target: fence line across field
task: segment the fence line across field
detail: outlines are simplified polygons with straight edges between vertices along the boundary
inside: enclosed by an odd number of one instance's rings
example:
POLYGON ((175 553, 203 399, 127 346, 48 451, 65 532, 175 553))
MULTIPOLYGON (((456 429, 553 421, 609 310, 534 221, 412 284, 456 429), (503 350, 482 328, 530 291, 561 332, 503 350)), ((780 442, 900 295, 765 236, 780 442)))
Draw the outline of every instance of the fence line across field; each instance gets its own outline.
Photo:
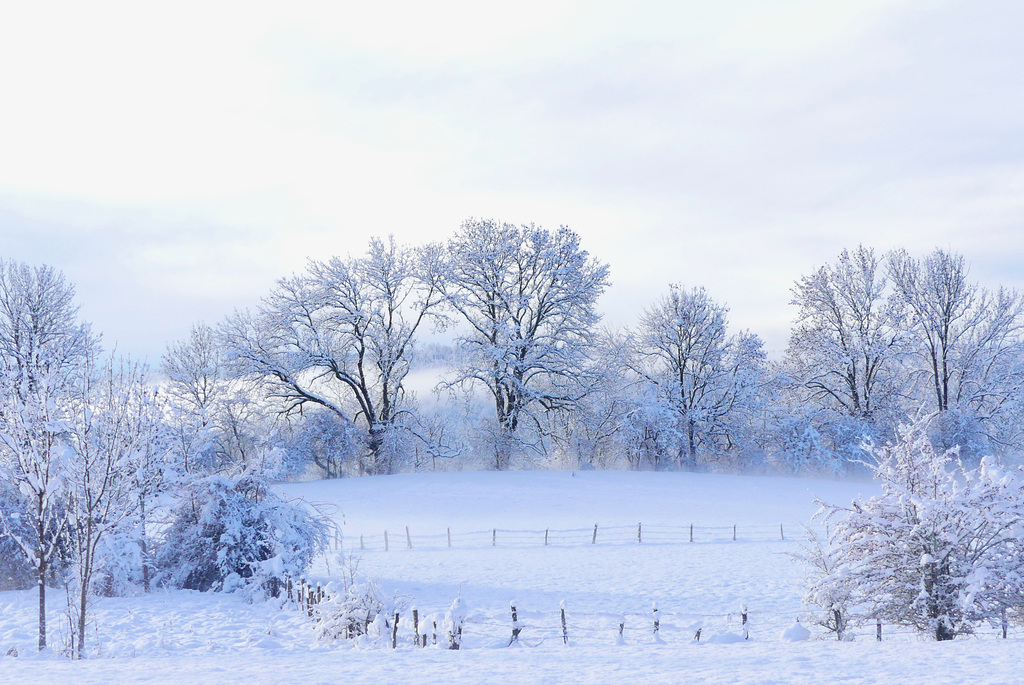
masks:
POLYGON ((655 545, 700 543, 732 541, 785 541, 789 534, 793 540, 801 537, 807 524, 791 523, 765 524, 701 525, 692 524, 684 525, 647 524, 639 523, 631 525, 599 526, 580 528, 517 529, 495 528, 467 531, 447 529, 443 532, 431 533, 414 532, 408 525, 398 530, 387 529, 378 534, 347 534, 338 529, 334 539, 334 548, 367 551, 390 551, 393 547, 411 549, 415 548, 430 549, 461 547, 511 546, 516 547, 549 546, 575 546, 589 544, 641 544, 655 545))
MULTIPOLYGON (((647 612, 625 611, 569 611, 563 601, 559 610, 523 610, 523 606, 513 602, 510 606, 511 621, 500 619, 493 615, 481 616, 469 615, 460 620, 468 626, 476 626, 479 637, 500 641, 507 639, 510 646, 521 637, 562 639, 567 645, 582 636, 587 640, 617 634, 620 644, 626 634, 634 639, 644 634, 653 640, 664 643, 662 636, 666 631, 673 640, 700 642, 702 633, 707 629, 733 631, 744 640, 749 639, 763 619, 797 620, 808 613, 805 608, 770 612, 752 611, 745 605, 737 612, 718 614, 666 611, 653 602, 647 612)), ((416 647, 425 647, 428 632, 432 632, 436 644, 439 619, 445 614, 445 608, 425 612, 422 607, 411 609, 414 626, 423 625, 423 632, 411 631, 408 620, 400 622, 400 610, 394 609, 394 622, 385 622, 392 648, 397 648, 399 636, 416 647)), ((278 580, 277 587, 286 598, 309 617, 319 621, 317 607, 333 593, 320 583, 312 584, 303 579, 295 580, 286 577, 278 580)), ((883 641, 883 624, 879 621, 866 620, 856 623, 857 629, 867 629, 877 641, 883 641)), ((990 625, 988 631, 982 626, 975 634, 979 637, 1007 637, 1007 624, 1004 616, 1002 626, 990 625)), ((917 636, 919 632, 904 627, 886 626, 885 636, 917 636)), ((762 642, 765 636, 754 636, 762 642)), ((461 641, 462 630, 460 621, 459 633, 461 641)))

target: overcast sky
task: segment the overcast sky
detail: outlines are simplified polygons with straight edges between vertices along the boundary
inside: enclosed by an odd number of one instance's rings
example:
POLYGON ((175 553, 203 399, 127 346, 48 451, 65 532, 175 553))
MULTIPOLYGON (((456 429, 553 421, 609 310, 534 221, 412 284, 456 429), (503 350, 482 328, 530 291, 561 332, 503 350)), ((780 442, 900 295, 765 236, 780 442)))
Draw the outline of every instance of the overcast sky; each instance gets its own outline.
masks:
POLYGON ((939 246, 964 253, 981 284, 1024 284, 1024 2, 840 2, 475 2, 186 3, 4 3, 0 12, 0 256, 59 267, 77 286, 83 314, 119 350, 157 361, 167 342, 185 336, 194 320, 217 321, 235 308, 254 305, 278 278, 302 269, 307 258, 362 253, 369 236, 393 233, 403 243, 445 239, 467 216, 572 227, 592 254, 610 265, 613 285, 601 303, 609 324, 628 325, 673 282, 702 286, 731 309, 731 325, 760 333, 771 350, 783 349, 794 313, 789 290, 794 280, 861 242, 883 250, 903 245, 920 254, 939 246))

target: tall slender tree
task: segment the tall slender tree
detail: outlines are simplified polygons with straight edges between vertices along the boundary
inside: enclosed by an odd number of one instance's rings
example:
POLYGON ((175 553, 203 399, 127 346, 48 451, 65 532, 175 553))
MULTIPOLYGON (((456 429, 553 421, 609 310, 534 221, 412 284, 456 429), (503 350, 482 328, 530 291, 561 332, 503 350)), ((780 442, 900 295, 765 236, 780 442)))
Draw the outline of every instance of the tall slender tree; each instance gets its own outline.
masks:
POLYGON ((34 568, 38 587, 38 643, 40 651, 47 646, 46 585, 53 558, 67 529, 68 511, 63 473, 67 456, 62 436, 66 430, 70 402, 77 370, 95 343, 87 326, 78 320, 78 308, 74 303, 74 289, 58 271, 47 266, 31 267, 23 263, 0 261, 0 462, 23 498, 22 509, 31 518, 30 525, 13 525, 0 511, 0 522, 34 568))

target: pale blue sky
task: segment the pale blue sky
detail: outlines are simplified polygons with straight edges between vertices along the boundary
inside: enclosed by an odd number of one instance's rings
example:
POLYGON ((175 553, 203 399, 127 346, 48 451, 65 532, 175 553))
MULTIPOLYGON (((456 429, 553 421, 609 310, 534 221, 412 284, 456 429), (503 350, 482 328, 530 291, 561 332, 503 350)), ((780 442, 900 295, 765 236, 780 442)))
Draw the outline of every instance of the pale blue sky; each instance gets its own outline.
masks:
POLYGON ((445 238, 469 215, 575 228, 592 254, 611 264, 613 286, 601 304, 611 324, 628 324, 672 282, 703 286, 732 308, 732 324, 759 332, 773 349, 783 348, 793 311, 788 290, 796 278, 858 243, 923 252, 939 246, 965 253, 979 282, 1024 286, 1024 48, 1024 5, 1012 2, 794 2, 278 3, 173 3, 158 11, 138 3, 27 3, 3 8, 0 32, 0 255, 61 268, 78 286, 84 314, 118 349, 154 360, 198 318, 214 322, 233 309, 254 304, 277 278, 302 268, 306 258, 362 251, 368 236, 392 233, 405 242, 445 238))

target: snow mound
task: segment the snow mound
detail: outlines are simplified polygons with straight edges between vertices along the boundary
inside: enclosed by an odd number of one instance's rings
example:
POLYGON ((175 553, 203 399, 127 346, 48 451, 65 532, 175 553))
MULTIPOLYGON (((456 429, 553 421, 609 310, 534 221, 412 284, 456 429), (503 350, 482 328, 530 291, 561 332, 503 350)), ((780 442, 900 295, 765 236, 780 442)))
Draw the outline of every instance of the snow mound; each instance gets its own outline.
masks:
POLYGON ((780 637, 781 640, 787 642, 796 642, 808 640, 811 634, 810 630, 805 627, 797 620, 790 626, 783 631, 780 637))
POLYGON ((730 644, 741 643, 747 641, 743 635, 729 632, 714 633, 702 641, 711 644, 730 644))

